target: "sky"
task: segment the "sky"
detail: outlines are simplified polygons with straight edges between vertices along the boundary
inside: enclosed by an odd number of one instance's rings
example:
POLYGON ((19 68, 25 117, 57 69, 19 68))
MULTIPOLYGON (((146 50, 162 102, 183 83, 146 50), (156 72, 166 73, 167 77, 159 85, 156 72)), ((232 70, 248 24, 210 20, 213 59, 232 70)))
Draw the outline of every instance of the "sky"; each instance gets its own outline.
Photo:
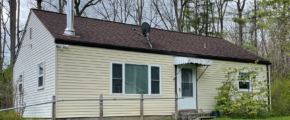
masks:
MULTIPOLYGON (((30 8, 34 8, 37 6, 33 6, 36 4, 36 0, 20 0, 20 29, 21 31, 25 26, 26 21, 27 21, 30 10, 30 8), (31 4, 32 3, 34 4, 31 4)), ((235 2, 232 2, 228 4, 228 10, 230 10, 230 11, 234 9, 236 9, 236 5, 235 2)), ((10 58, 10 53, 8 51, 10 50, 7 48, 4 50, 8 52, 7 54, 6 52, 6 60, 10 58)), ((252 3, 252 0, 248 0, 247 3, 245 10, 248 9, 247 6, 251 6, 252 5, 248 5, 252 3)), ((7 1, 9 0, 4 0, 5 2, 4 1, 4 6, 8 6, 8 2, 7 1)), ((7 13, 7 9, 10 9, 7 7, 3 9, 4 11, 4 13, 7 13)), ((225 26, 226 28, 228 23, 229 24, 227 21, 227 19, 225 19, 225 26)), ((4 14, 3 13, 4 19, 7 18, 7 14, 4 14)), ((134 22, 132 21, 128 21, 132 24, 134 24, 134 22)), ((231 21, 231 18, 228 20, 231 21)), ((56 1, 51 0, 54 2, 56 1)), ((11 44, 9 43, 8 43, 9 45, 11 44)), ((149 7, 148 9, 150 9, 149 7)), ((7 42, 9 42, 8 40, 7 42)))

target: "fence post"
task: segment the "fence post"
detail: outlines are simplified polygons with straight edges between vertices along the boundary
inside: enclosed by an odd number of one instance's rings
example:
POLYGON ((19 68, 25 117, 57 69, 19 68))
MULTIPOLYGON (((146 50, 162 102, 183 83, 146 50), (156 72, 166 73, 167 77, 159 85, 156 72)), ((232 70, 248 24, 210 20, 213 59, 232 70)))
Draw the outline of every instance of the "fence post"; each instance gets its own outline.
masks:
POLYGON ((100 120, 103 120, 103 96, 104 95, 100 94, 100 100, 99 104, 100 110, 99 109, 100 113, 99 114, 100 120))
MULTIPOLYGON (((54 102, 52 102, 52 120, 55 120, 55 116, 56 112, 55 111, 55 107, 56 103, 54 102)), ((53 96, 52 99, 52 101, 55 101, 55 96, 53 96)))
POLYGON ((175 120, 178 120, 178 94, 176 94, 175 97, 175 120))
POLYGON ((141 94, 140 105, 140 120, 143 120, 143 94, 141 94))

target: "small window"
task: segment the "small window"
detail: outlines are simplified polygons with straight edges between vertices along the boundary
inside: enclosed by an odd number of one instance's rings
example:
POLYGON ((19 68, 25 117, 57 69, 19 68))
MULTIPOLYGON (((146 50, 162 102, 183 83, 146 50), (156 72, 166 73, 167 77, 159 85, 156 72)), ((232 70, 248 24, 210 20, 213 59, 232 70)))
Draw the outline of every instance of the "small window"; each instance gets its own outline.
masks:
POLYGON ((18 78, 18 82, 17 80, 18 84, 18 91, 21 93, 23 90, 23 74, 20 74, 18 78))
POLYGON ((160 92, 160 71, 159 67, 152 66, 151 69, 151 93, 154 94, 159 94, 160 92))
POLYGON ((250 76, 249 75, 247 72, 239 72, 238 79, 238 89, 241 91, 246 91, 251 90, 250 76))
POLYGON ((30 34, 30 39, 32 39, 32 28, 30 28, 29 33, 30 31, 29 36, 30 34))
POLYGON ((112 90, 112 92, 115 93, 122 93, 122 77, 123 79, 122 75, 123 77, 122 73, 123 69, 122 71, 122 64, 113 64, 113 70, 112 87, 113 85, 112 90))
POLYGON ((37 81, 38 85, 38 89, 40 89, 44 88, 44 63, 40 63, 39 65, 38 63, 38 83, 37 81))

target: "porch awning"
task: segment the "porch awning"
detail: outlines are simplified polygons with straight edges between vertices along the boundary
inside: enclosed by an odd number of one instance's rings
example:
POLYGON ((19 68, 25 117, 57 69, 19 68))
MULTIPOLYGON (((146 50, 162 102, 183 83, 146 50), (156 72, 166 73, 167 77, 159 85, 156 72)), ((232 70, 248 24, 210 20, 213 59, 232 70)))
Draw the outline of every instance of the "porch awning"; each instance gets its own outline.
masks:
POLYGON ((212 61, 211 60, 201 59, 194 58, 182 57, 174 57, 174 62, 173 60, 174 65, 189 64, 199 64, 205 66, 210 66, 212 65, 212 61))

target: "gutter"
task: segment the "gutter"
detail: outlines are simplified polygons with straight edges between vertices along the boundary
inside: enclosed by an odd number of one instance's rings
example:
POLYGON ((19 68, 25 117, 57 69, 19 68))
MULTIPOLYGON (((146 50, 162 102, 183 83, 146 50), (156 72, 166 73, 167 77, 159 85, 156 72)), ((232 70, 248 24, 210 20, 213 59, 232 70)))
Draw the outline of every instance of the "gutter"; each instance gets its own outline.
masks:
MULTIPOLYGON (((190 57, 200 58, 209 59, 221 60, 230 61, 235 61, 249 63, 255 63, 256 60, 246 59, 235 58, 225 57, 212 56, 206 55, 192 54, 176 52, 171 51, 157 50, 152 49, 136 48, 121 46, 112 45, 108 44, 102 44, 89 42, 83 41, 82 42, 71 40, 55 38, 55 43, 62 44, 76 45, 80 46, 93 47, 103 48, 120 50, 133 51, 138 52, 151 53, 160 54, 177 56, 190 57)), ((262 64, 271 65, 271 62, 267 61, 259 61, 258 64, 262 64)))

